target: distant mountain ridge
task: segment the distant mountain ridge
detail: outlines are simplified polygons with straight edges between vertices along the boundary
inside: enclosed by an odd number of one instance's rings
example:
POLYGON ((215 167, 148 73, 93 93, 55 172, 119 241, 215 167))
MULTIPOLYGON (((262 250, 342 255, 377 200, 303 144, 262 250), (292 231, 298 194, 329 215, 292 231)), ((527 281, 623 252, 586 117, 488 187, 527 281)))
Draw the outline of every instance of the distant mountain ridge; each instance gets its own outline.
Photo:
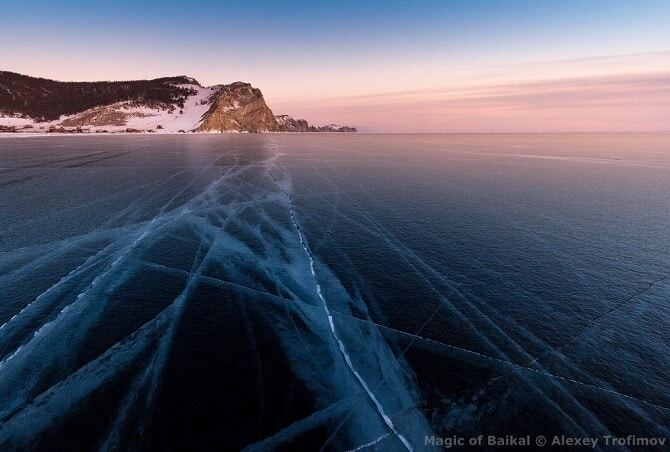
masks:
POLYGON ((0 71, 0 132, 50 132, 54 133, 119 132, 174 133, 178 132, 211 133, 238 132, 355 132, 356 128, 331 125, 313 127, 303 120, 284 115, 275 116, 266 103, 260 90, 245 82, 205 87, 189 76, 166 77, 150 80, 107 82, 63 82, 0 71))

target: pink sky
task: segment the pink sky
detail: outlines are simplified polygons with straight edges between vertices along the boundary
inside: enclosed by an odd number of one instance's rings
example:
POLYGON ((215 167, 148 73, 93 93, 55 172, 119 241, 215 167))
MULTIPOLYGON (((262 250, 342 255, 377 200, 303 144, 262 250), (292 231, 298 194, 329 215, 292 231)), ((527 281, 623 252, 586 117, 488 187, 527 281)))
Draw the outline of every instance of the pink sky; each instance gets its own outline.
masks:
POLYGON ((273 109, 278 112, 290 112, 318 123, 327 121, 357 125, 363 130, 409 132, 532 132, 557 131, 670 131, 670 53, 628 55, 503 66, 444 71, 439 78, 432 73, 412 81, 379 80, 377 92, 352 96, 334 96, 296 100, 269 97, 273 109), (414 89, 392 91, 394 81, 396 86, 409 86, 414 89))

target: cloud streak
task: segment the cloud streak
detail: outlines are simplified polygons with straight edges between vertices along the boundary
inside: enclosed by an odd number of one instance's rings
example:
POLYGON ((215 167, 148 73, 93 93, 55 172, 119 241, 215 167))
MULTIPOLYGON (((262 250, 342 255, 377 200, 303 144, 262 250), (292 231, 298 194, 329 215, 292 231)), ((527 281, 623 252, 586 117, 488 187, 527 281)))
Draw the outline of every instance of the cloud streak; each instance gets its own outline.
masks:
POLYGON ((670 130, 670 71, 643 74, 605 75, 494 85, 484 85, 443 90, 423 90, 387 93, 327 100, 308 105, 294 105, 293 109, 311 117, 328 117, 366 127, 372 131, 428 132, 529 132, 552 131, 651 131, 670 130))

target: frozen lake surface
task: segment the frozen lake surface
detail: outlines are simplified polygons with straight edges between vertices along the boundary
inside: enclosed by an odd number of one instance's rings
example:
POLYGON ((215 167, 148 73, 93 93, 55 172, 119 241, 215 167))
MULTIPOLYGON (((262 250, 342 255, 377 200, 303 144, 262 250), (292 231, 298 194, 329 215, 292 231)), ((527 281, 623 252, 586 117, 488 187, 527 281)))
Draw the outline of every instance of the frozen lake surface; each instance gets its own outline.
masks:
POLYGON ((670 135, 457 135, 263 134, 259 135, 30 137, 0 138, 0 449, 71 450, 351 450, 423 450, 425 435, 670 436, 670 135))

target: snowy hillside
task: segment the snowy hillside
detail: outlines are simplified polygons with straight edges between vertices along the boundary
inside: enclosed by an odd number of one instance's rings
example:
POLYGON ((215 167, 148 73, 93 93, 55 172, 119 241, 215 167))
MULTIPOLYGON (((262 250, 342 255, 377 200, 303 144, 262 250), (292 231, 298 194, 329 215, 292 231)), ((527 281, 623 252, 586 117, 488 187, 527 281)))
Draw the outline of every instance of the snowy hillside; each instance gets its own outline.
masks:
POLYGON ((105 130, 112 132, 118 132, 133 129, 140 131, 152 131, 156 133, 176 133, 180 131, 190 132, 196 129, 201 123, 211 104, 211 97, 217 92, 217 88, 203 87, 196 85, 181 85, 197 93, 186 98, 182 109, 178 106, 160 107, 153 108, 148 106, 137 105, 132 102, 122 102, 85 111, 79 114, 64 118, 59 122, 64 126, 90 127, 92 131, 105 130), (105 117, 113 117, 118 114, 119 121, 96 121, 95 119, 105 117))
POLYGON ((150 107, 134 101, 125 101, 103 106, 95 107, 73 115, 61 116, 58 120, 41 122, 28 118, 0 116, 0 125, 34 132, 45 131, 63 128, 69 129, 78 127, 93 132, 116 132, 135 131, 161 133, 176 133, 180 131, 190 132, 196 129, 201 123, 211 104, 211 98, 218 90, 214 87, 205 87, 194 85, 181 85, 197 93, 186 98, 182 108, 176 105, 150 107))

